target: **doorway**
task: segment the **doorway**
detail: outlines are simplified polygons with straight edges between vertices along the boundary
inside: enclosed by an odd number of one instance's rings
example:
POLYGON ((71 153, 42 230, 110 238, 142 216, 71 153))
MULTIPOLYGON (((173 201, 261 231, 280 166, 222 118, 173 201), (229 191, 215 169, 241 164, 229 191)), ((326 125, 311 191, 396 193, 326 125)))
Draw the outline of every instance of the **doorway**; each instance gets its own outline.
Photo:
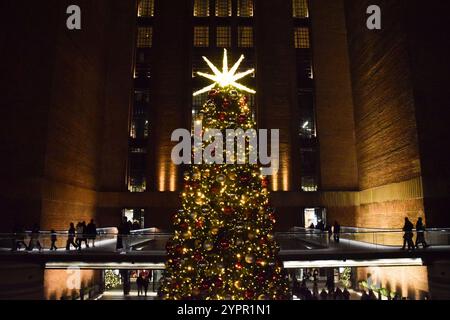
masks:
POLYGON ((308 228, 312 225, 317 226, 319 222, 322 222, 325 226, 326 224, 326 208, 323 208, 317 207, 315 208, 305 208, 304 211, 303 215, 304 219, 304 228, 308 228))

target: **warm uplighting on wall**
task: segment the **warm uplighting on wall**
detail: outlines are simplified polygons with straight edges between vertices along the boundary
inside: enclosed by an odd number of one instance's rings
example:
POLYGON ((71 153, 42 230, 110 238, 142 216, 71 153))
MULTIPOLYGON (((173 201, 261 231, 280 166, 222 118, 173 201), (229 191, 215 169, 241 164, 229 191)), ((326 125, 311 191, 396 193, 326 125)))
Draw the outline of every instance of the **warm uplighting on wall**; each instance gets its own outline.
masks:
POLYGON ((170 167, 170 184, 169 188, 171 192, 172 192, 176 191, 176 187, 177 173, 176 167, 172 164, 170 167))
POLYGON ((165 191, 165 183, 166 181, 165 176, 166 178, 165 171, 165 164, 166 163, 162 162, 160 167, 159 176, 159 186, 158 191, 163 192, 165 191))

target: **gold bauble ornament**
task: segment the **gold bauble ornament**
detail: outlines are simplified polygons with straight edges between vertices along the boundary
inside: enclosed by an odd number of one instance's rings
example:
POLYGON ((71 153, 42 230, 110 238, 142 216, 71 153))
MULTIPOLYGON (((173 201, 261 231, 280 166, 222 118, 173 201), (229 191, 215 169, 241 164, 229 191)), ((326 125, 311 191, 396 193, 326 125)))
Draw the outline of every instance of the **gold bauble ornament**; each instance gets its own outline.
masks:
POLYGON ((214 247, 212 242, 208 241, 206 241, 203 246, 205 250, 209 251, 213 250, 214 247))
POLYGON ((254 263, 255 259, 255 256, 252 254, 247 254, 245 257, 245 259, 246 263, 250 264, 254 263))
POLYGON ((189 231, 183 233, 183 238, 186 239, 190 239, 192 235, 193 234, 189 231))

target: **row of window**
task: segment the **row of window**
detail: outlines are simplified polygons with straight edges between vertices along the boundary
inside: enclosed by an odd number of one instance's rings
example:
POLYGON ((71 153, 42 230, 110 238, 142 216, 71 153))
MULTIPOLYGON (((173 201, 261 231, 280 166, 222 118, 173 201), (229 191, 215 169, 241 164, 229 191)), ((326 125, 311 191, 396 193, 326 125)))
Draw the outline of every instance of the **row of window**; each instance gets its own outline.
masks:
MULTIPOLYGON (((215 16, 220 17, 228 17, 232 16, 232 0, 215 0, 215 16)), ((253 0, 237 0, 237 17, 253 17, 254 13, 254 7, 253 0)), ((211 13, 210 7, 210 0, 194 0, 194 17, 209 17, 211 13)), ((298 18, 305 18, 309 17, 308 0, 293 0, 293 17, 298 18)))
MULTIPOLYGON (((150 93, 148 89, 138 89, 143 85, 139 85, 136 81, 135 88, 135 94, 130 127, 130 141, 129 148, 127 185, 130 192, 144 192, 147 188, 146 174, 147 168, 147 149, 145 139, 148 138, 150 126, 148 118, 148 106, 150 102, 150 93)), ((150 55, 144 50, 137 51, 135 70, 135 79, 150 78, 150 55)), ((153 44, 153 26, 139 26, 137 30, 136 49, 142 49, 151 48, 153 44)), ((155 9, 154 0, 139 0, 137 14, 138 18, 144 18, 153 17, 155 13, 155 9)))
MULTIPOLYGON (((254 45, 253 31, 253 27, 249 26, 239 26, 237 32, 237 43, 238 47, 243 48, 252 48, 254 45)), ((195 26, 194 29, 194 47, 210 47, 210 28, 207 26, 195 26)), ((231 27, 227 26, 220 26, 216 28, 216 47, 224 47, 224 48, 232 46, 232 36, 231 27)))
MULTIPOLYGON (((215 0, 215 6, 214 15, 217 17, 231 17, 233 13, 232 0, 215 0)), ((194 0, 194 10, 193 15, 196 17, 208 17, 211 15, 211 11, 210 0, 194 0)), ((253 7, 253 0, 237 0, 237 8, 236 12, 238 17, 253 17, 254 12, 253 7)))
MULTIPOLYGON (((196 26, 194 29, 194 47, 210 47, 210 30, 209 26, 196 26)), ((238 47, 249 48, 254 46, 253 35, 253 27, 249 26, 240 26, 238 29, 237 39, 238 47)), ((138 27, 137 42, 137 48, 152 48, 153 32, 153 28, 149 26, 144 27, 138 27)), ((227 26, 218 26, 216 29, 216 47, 231 47, 232 41, 232 36, 231 27, 227 26)), ((297 27, 295 30, 295 48, 302 49, 310 48, 310 42, 309 27, 297 27)))
MULTIPOLYGON (((232 0, 215 0, 214 15, 218 17, 231 17, 233 13, 232 0)), ((254 13, 254 5, 253 0, 237 0, 237 4, 236 13, 238 17, 253 17, 254 13)), ((193 15, 196 17, 209 17, 211 14, 211 0, 194 0, 194 10, 193 15)), ((308 0, 293 0, 293 17, 298 18, 305 18, 309 17, 308 0)), ((140 0, 138 6, 138 17, 153 17, 155 13, 155 9, 154 0, 140 0)))

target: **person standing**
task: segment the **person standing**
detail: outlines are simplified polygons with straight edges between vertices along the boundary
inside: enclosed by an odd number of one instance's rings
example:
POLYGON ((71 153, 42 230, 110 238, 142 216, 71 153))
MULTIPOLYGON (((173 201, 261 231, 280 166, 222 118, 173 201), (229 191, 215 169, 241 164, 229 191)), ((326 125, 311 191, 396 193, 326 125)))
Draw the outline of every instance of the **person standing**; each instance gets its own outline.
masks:
POLYGON ((117 250, 121 250, 125 247, 126 250, 127 248, 127 238, 130 233, 130 225, 129 225, 127 217, 123 217, 122 221, 119 226, 118 229, 117 241, 116 248, 117 250))
POLYGON ((346 287, 343 292, 343 296, 344 300, 350 300, 350 293, 346 287))
POLYGON ((405 222, 404 226, 402 230, 404 231, 403 239, 404 239, 403 243, 402 250, 405 250, 406 244, 408 244, 408 250, 414 250, 415 248, 415 246, 413 240, 413 232, 414 226, 409 220, 406 216, 405 218, 405 222))
POLYGON ((417 222, 416 225, 416 231, 417 233, 415 246, 418 250, 419 246, 421 243, 424 249, 428 247, 428 244, 426 243, 425 236, 425 230, 426 230, 425 226, 421 217, 419 217, 417 222))
POLYGON ((53 250, 57 250, 56 244, 57 238, 57 234, 55 230, 53 228, 51 231, 51 246, 50 250, 52 251, 53 250))
POLYGON ((95 242, 97 234, 97 228, 96 224, 95 224, 93 219, 91 219, 89 224, 88 224, 86 228, 87 230, 87 234, 88 240, 91 240, 92 242, 92 246, 95 247, 95 242))
POLYGON ((143 273, 140 273, 136 281, 138 293, 138 296, 141 296, 143 291, 143 284, 144 280, 142 274, 143 273))
POLYGON ((338 243, 339 243, 340 239, 340 233, 341 227, 337 221, 335 221, 333 229, 334 239, 335 242, 338 243))
POLYGON ((76 228, 76 237, 77 235, 76 242, 78 250, 81 250, 82 246, 83 236, 83 227, 81 222, 78 222, 76 228))
POLYGON ((85 243, 85 247, 88 248, 89 248, 88 239, 88 235, 86 222, 84 220, 81 224, 82 228, 82 236, 81 241, 85 243))
POLYGON ((148 289, 150 281, 149 274, 147 274, 143 279, 143 286, 145 295, 147 298, 148 289))

